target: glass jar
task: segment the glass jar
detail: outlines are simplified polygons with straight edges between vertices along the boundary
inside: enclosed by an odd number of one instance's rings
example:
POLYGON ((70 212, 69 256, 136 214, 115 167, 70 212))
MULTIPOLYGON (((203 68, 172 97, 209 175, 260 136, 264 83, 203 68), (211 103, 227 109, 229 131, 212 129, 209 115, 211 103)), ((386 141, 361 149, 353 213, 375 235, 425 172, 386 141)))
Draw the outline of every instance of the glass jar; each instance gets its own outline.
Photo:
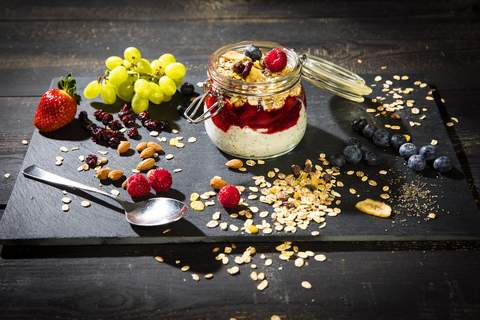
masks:
MULTIPOLYGON (((308 81, 330 91, 348 98, 344 93, 350 91, 344 89, 349 81, 357 89, 365 90, 364 80, 335 65, 316 57, 297 54, 291 49, 276 43, 264 41, 243 41, 230 44, 216 50, 210 57, 207 70, 209 78, 203 85, 204 94, 196 99, 185 112, 188 121, 194 123, 205 122, 206 132, 214 144, 222 151, 235 157, 250 159, 262 159, 280 156, 294 149, 303 138, 307 125, 307 106, 304 89, 301 81, 302 77, 308 81), (248 76, 244 79, 225 68, 225 63, 224 55, 228 52, 243 53, 245 47, 252 44, 259 48, 264 55, 274 48, 278 48, 285 52, 287 59, 287 65, 284 70, 274 74, 266 81, 254 81, 248 76), (202 105, 204 113, 196 119, 192 119, 190 115, 194 115, 202 105), (335 77, 340 78, 339 83, 335 77)), ((356 92, 352 97, 361 99, 356 92)))

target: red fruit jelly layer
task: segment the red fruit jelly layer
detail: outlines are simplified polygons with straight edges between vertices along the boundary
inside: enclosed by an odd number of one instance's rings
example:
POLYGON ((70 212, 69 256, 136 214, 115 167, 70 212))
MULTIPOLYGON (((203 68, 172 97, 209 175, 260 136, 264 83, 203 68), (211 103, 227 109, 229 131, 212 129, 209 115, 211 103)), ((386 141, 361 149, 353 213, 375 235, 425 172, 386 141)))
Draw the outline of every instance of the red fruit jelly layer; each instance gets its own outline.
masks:
MULTIPOLYGON (((297 124, 302 106, 302 103, 306 108, 305 96, 303 88, 298 96, 290 96, 286 99, 284 104, 281 108, 272 110, 264 110, 261 105, 252 105, 247 102, 241 106, 237 106, 233 105, 224 99, 225 105, 217 115, 212 118, 213 123, 224 132, 227 132, 231 126, 237 126, 243 129, 246 126, 254 130, 266 130, 265 134, 273 134, 288 129, 297 124)), ((216 96, 211 96, 204 99, 208 110, 217 100, 216 96)), ((211 110, 214 112, 216 108, 211 110)))

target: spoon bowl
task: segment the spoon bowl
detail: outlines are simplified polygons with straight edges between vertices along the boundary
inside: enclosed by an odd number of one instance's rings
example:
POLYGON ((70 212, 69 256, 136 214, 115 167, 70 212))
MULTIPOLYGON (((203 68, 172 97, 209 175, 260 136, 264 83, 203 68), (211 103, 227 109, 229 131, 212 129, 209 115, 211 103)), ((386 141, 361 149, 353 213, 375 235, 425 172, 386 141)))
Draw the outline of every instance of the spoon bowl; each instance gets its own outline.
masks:
POLYGON ((23 170, 23 174, 27 177, 35 179, 42 182, 47 182, 62 187, 77 188, 86 191, 94 192, 111 198, 118 202, 123 208, 125 212, 125 216, 128 222, 134 225, 145 226, 155 226, 167 224, 178 220, 184 216, 188 208, 183 202, 169 198, 154 198, 140 202, 134 203, 128 201, 120 197, 98 189, 57 175, 46 171, 40 168, 35 165, 31 165, 23 170))

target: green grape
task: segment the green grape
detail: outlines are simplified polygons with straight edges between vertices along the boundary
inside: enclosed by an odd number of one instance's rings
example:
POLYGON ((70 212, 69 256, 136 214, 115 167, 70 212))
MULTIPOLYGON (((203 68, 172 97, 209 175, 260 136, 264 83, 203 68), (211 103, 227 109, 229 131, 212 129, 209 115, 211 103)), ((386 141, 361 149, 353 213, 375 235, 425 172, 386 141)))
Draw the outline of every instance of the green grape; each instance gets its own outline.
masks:
POLYGON ((151 88, 151 93, 148 99, 153 103, 155 104, 159 104, 163 102, 164 98, 164 95, 160 88, 157 84, 153 82, 149 82, 149 84, 151 88))
POLYGON ((151 67, 153 72, 156 72, 161 70, 161 68, 159 60, 157 59, 158 60, 153 60, 151 63, 151 67))
POLYGON ((165 70, 168 65, 172 63, 176 62, 176 61, 175 57, 171 54, 166 53, 168 54, 164 54, 158 59, 159 61, 159 63, 163 71, 164 70, 165 70))
POLYGON ((170 78, 166 76, 164 76, 160 78, 159 83, 160 88, 162 92, 166 95, 172 96, 176 91, 176 86, 174 81, 170 78))
POLYGON ((172 96, 170 95, 164 95, 163 103, 164 102, 169 102, 172 98, 172 96))
POLYGON ((134 95, 134 87, 133 82, 129 81, 126 81, 117 86, 115 86, 118 97, 125 101, 126 102, 131 102, 134 95))
POLYGON ((126 81, 136 82, 134 81, 138 80, 138 75, 136 74, 128 74, 127 80, 126 81))
POLYGON ((186 73, 186 69, 184 65, 178 62, 175 62, 168 65, 165 70, 165 74, 169 77, 173 79, 176 79, 184 77, 186 73))
POLYGON ((134 89, 137 95, 141 97, 141 98, 148 99, 151 93, 151 88, 148 81, 144 79, 140 79, 136 81, 134 85, 134 89))
POLYGON ((107 57, 106 64, 107 68, 111 70, 112 70, 117 67, 122 65, 123 63, 123 59, 117 56, 112 56, 108 58, 107 57))
POLYGON ((134 113, 139 114, 140 112, 147 111, 149 106, 149 100, 141 97, 137 94, 136 93, 133 97, 131 104, 132 109, 134 113))
POLYGON ((112 84, 117 85, 118 85, 127 80, 128 76, 128 73, 125 67, 123 66, 119 66, 115 68, 110 72, 109 80, 112 84))
POLYGON ((92 99, 96 97, 100 94, 102 86, 101 85, 98 81, 97 82, 96 80, 89 83, 84 90, 84 94, 85 98, 90 99, 92 99))
POLYGON ((171 79, 174 81, 177 88, 181 86, 183 83, 183 78, 178 78, 180 79, 171 79))
POLYGON ((116 100, 116 93, 113 84, 109 83, 107 83, 101 87, 101 96, 103 101, 107 104, 113 104, 116 100))
POLYGON ((141 53, 140 52, 137 48, 133 47, 127 47, 124 52, 124 56, 127 61, 132 62, 133 60, 138 61, 140 61, 141 57, 141 53))
POLYGON ((151 73, 152 71, 152 69, 149 61, 145 59, 141 59, 137 64, 136 70, 140 73, 151 73))

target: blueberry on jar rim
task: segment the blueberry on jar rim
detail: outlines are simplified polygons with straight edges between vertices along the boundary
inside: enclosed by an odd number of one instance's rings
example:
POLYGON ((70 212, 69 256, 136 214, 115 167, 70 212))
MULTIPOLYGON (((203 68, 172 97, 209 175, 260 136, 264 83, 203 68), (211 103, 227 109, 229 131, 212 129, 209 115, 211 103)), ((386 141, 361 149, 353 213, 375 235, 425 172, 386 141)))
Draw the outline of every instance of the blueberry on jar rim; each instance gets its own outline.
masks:
POLYGON ((257 47, 253 45, 247 45, 244 49, 244 55, 251 59, 252 61, 256 61, 261 59, 262 58, 262 54, 261 50, 257 47))

